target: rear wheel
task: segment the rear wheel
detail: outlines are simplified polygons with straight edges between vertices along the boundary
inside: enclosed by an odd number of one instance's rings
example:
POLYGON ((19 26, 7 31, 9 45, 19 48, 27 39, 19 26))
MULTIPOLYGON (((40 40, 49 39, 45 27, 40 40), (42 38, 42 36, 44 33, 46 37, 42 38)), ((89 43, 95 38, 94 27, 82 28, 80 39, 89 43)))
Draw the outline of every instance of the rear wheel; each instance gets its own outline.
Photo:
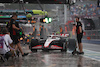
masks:
POLYGON ((74 39, 68 39, 67 46, 68 49, 72 51, 74 51, 76 48, 76 40, 74 39))
POLYGON ((33 49, 31 48, 37 45, 39 45, 38 39, 32 39, 30 45, 29 44, 29 49, 33 52, 37 52, 37 49, 33 49))

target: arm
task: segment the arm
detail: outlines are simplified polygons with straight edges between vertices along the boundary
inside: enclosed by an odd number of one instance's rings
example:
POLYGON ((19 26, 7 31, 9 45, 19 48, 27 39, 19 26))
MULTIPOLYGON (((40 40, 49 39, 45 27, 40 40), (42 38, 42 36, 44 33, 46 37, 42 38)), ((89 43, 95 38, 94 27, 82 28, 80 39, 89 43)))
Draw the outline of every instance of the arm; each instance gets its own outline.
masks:
POLYGON ((79 26, 80 33, 82 33, 82 28, 83 27, 79 26))

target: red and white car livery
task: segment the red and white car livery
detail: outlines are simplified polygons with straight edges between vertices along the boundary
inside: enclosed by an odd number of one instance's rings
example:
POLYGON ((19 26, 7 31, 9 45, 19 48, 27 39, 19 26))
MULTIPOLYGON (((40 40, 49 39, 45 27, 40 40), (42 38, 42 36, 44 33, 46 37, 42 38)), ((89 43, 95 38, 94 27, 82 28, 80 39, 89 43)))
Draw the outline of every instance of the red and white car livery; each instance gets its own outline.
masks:
POLYGON ((47 50, 57 50, 66 51, 67 50, 66 45, 66 41, 67 43, 66 38, 67 37, 69 36, 67 35, 52 35, 48 36, 49 37, 45 40, 41 39, 43 40, 33 39, 32 38, 30 45, 30 49, 33 51, 37 51, 38 49, 47 50))

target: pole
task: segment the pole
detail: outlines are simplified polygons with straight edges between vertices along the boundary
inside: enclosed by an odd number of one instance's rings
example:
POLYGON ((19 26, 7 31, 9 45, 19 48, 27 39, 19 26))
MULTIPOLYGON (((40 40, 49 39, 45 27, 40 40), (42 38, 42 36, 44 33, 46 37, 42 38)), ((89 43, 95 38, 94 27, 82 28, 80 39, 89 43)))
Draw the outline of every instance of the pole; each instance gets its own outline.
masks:
POLYGON ((39 0, 37 0, 38 3, 42 11, 43 11, 43 6, 42 8, 41 4, 39 0))
POLYGON ((67 6, 68 5, 64 4, 64 21, 65 25, 68 19, 67 18, 67 6))

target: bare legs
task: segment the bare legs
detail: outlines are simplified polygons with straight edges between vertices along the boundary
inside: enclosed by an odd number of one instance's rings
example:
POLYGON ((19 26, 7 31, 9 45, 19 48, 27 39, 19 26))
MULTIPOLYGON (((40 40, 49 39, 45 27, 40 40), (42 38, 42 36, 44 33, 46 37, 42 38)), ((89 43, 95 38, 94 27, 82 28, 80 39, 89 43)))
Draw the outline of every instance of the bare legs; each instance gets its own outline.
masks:
POLYGON ((78 43, 79 48, 79 52, 83 52, 83 47, 82 43, 78 43))
POLYGON ((21 47, 20 42, 15 46, 15 50, 17 50, 17 47, 19 49, 22 55, 24 54, 21 47))

